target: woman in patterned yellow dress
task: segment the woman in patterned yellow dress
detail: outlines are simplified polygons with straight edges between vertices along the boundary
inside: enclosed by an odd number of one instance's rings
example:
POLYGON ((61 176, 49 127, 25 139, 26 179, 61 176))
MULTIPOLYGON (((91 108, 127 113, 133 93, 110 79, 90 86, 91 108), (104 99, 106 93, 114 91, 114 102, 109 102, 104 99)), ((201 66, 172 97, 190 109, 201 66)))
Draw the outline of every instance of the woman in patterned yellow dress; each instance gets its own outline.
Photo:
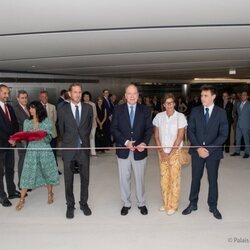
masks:
POLYGON ((183 144, 183 139, 187 122, 185 117, 182 113, 175 111, 175 99, 174 95, 170 94, 166 94, 163 99, 163 105, 166 110, 162 112, 157 114, 153 121, 155 141, 157 146, 162 146, 163 148, 158 150, 159 160, 160 164, 161 186, 162 195, 163 201, 163 205, 160 209, 160 211, 166 211, 168 215, 172 215, 177 211, 179 203, 180 191, 181 165, 178 159, 178 150, 183 144))
POLYGON ((17 206, 16 207, 17 210, 21 210, 23 208, 26 194, 28 189, 34 189, 41 186, 47 186, 48 192, 48 202, 49 204, 53 203, 53 186, 59 183, 58 171, 54 155, 50 145, 52 129, 51 123, 47 117, 47 113, 42 104, 38 101, 34 101, 30 103, 29 108, 31 116, 30 120, 24 120, 24 131, 33 131, 42 130, 47 132, 47 135, 41 140, 33 141, 29 142, 26 153, 24 162, 23 169, 20 181, 21 193, 21 197, 17 206), (35 147, 39 150, 34 150, 35 147))

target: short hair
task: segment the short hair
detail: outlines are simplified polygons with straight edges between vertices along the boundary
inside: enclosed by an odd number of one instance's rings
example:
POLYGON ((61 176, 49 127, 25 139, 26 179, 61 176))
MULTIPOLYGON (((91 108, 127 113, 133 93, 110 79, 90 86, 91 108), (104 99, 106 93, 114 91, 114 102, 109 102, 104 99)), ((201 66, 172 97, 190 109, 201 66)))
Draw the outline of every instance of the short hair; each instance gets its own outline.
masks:
POLYGON ((174 94, 170 93, 166 93, 163 97, 162 100, 162 104, 164 104, 165 103, 167 99, 172 99, 173 101, 174 102, 175 102, 175 98, 174 94))
POLYGON ((60 91, 60 96, 64 95, 67 91, 68 90, 64 89, 60 91))
POLYGON ((19 90, 17 96, 18 97, 20 97, 20 95, 25 94, 28 96, 28 95, 27 91, 23 90, 19 90))
POLYGON ((48 91, 44 90, 42 90, 41 89, 40 94, 46 94, 48 97, 48 91))
POLYGON ((92 96, 90 92, 86 91, 82 93, 82 101, 85 95, 88 95, 91 102, 92 99, 92 96))
POLYGON ((0 84, 0 90, 3 88, 8 88, 9 90, 9 87, 8 86, 4 84, 0 84))
POLYGON ((110 91, 107 89, 103 89, 103 93, 106 91, 110 91))
POLYGON ((136 88, 138 93, 139 93, 138 87, 134 84, 133 83, 129 84, 129 85, 125 87, 125 94, 127 90, 127 89, 132 86, 136 88))
POLYGON ((73 87, 76 87, 77 86, 81 88, 82 90, 82 87, 80 83, 74 83, 70 84, 70 85, 68 89, 68 91, 70 91, 71 92, 73 87))
MULTIPOLYGON (((31 108, 35 108, 36 109, 36 113, 38 118, 38 121, 41 122, 47 117, 47 112, 43 105, 42 106, 41 102, 37 101, 33 101, 28 105, 30 109, 31 108)), ((31 120, 34 117, 30 117, 31 120)))
POLYGON ((201 86, 200 90, 201 92, 204 91, 210 91, 212 95, 216 95, 216 88, 212 85, 208 85, 204 84, 206 85, 201 86))

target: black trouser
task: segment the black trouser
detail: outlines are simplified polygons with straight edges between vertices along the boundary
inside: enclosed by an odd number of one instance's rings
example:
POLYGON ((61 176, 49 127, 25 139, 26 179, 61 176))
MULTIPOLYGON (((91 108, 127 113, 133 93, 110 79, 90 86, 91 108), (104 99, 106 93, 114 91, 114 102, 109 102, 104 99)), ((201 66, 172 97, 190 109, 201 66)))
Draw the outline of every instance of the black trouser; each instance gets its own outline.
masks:
POLYGON ((224 144, 225 148, 225 152, 227 152, 227 154, 230 150, 230 139, 231 129, 231 125, 232 124, 228 123, 228 127, 229 125, 228 130, 228 136, 224 144))
MULTIPOLYGON (((57 146, 57 138, 52 138, 52 141, 51 139, 50 144, 51 148, 56 148, 57 146)), ((54 149, 52 150, 56 161, 57 166, 58 166, 57 157, 57 151, 58 150, 54 149)))
MULTIPOLYGON (((89 151, 85 150, 81 151, 79 150, 76 154, 74 158, 71 160, 75 160, 79 163, 80 169, 80 183, 81 187, 80 198, 80 204, 81 206, 87 204, 88 196, 89 176, 89 151)), ((74 175, 71 170, 70 167, 70 163, 71 161, 64 160, 64 171, 65 187, 66 205, 70 207, 74 207, 75 203, 75 200, 73 191, 74 175)))
POLYGON ((206 159, 201 158, 197 155, 193 155, 195 156, 192 156, 192 178, 191 189, 189 199, 191 204, 195 206, 197 205, 200 188, 200 181, 203 175, 205 165, 206 165, 209 185, 208 200, 209 201, 207 201, 210 208, 214 208, 217 207, 218 195, 218 185, 217 181, 218 177, 218 171, 220 160, 216 160, 212 159, 209 157, 206 159))
POLYGON ((1 149, 0 154, 0 198, 3 198, 7 197, 7 196, 4 189, 4 183, 3 178, 5 174, 6 181, 8 194, 11 195, 15 193, 16 189, 16 187, 14 183, 14 150, 10 150, 2 151, 1 149))

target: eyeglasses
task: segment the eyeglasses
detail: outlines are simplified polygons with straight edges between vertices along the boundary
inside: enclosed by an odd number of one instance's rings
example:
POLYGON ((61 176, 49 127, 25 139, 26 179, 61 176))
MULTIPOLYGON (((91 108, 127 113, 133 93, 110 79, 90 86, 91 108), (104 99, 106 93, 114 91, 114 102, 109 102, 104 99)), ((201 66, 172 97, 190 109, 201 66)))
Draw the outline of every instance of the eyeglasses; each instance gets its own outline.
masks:
POLYGON ((166 107, 167 106, 170 106, 174 104, 174 102, 165 102, 166 107))

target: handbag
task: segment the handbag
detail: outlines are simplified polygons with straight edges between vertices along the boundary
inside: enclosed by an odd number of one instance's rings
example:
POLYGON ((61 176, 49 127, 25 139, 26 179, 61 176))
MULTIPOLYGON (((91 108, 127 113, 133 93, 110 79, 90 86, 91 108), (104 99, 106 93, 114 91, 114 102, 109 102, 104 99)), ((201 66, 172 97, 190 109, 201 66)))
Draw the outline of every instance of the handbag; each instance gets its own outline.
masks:
MULTIPOLYGON (((191 161, 191 157, 189 153, 188 142, 187 138, 186 129, 185 132, 184 136, 183 145, 184 147, 178 149, 178 160, 180 164, 180 165, 184 166, 185 165, 189 165, 191 161)), ((179 128, 178 123, 179 125, 179 120, 177 117, 177 128, 179 128)))

